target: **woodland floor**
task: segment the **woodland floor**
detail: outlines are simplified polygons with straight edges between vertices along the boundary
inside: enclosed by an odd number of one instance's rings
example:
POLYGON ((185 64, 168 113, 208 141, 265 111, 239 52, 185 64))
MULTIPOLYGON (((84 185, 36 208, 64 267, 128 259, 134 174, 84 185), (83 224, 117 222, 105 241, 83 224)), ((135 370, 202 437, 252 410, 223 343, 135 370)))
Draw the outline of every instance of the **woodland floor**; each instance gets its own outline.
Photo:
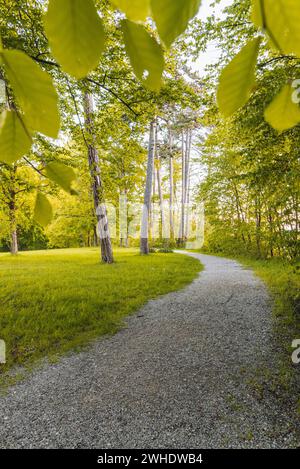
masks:
POLYGON ((113 336, 98 340, 85 351, 63 357, 58 363, 44 365, 23 382, 9 389, 8 394, 0 399, 0 444, 2 448, 252 448, 288 448, 300 445, 297 432, 299 422, 294 411, 297 397, 271 386, 279 352, 273 329, 270 298, 263 284, 252 272, 234 261, 212 256, 189 253, 204 264, 205 269, 195 281, 183 290, 150 301, 135 315, 128 319, 126 327, 113 336))

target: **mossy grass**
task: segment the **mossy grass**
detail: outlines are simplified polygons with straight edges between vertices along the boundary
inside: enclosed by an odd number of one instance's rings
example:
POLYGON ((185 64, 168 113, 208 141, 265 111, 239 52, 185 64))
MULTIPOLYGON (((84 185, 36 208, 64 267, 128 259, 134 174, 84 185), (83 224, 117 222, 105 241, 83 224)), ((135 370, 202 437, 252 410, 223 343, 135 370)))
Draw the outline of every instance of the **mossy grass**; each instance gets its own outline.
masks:
POLYGON ((157 253, 141 257, 136 249, 119 249, 115 251, 116 264, 110 265, 100 264, 99 250, 95 248, 24 252, 15 257, 8 254, 0 254, 0 339, 5 340, 7 351, 6 364, 0 365, 0 375, 5 376, 12 367, 22 365, 31 366, 38 358, 47 357, 51 360, 65 352, 81 347, 97 337, 114 333, 122 326, 124 318, 135 311, 149 300, 163 294, 180 289, 193 280, 201 269, 201 265, 198 261, 187 256, 157 253))

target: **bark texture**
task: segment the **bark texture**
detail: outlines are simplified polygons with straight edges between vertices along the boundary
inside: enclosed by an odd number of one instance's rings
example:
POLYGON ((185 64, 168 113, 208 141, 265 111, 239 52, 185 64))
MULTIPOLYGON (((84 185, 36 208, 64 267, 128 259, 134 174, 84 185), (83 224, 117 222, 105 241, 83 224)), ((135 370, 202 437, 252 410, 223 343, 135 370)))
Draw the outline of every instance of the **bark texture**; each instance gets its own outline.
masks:
POLYGON ((174 171, 173 156, 172 152, 173 142, 173 137, 171 129, 169 129, 169 183, 169 212, 170 232, 170 236, 171 240, 174 240, 174 206, 173 208, 174 202, 174 171))
POLYGON ((92 190, 94 205, 98 226, 98 233, 100 238, 101 258, 104 263, 113 263, 113 254, 109 230, 107 214, 103 193, 103 189, 101 177, 98 152, 96 146, 96 139, 94 127, 94 116, 93 99, 91 94, 85 91, 84 98, 85 124, 87 137, 86 141, 88 150, 88 161, 92 184, 92 190))
POLYGON ((149 215, 151 203, 151 199, 153 176, 153 165, 155 149, 155 136, 156 120, 153 120, 150 124, 149 139, 148 154, 147 167, 147 171, 145 188, 144 197, 144 202, 142 216, 141 228, 140 251, 141 254, 149 254, 149 215))

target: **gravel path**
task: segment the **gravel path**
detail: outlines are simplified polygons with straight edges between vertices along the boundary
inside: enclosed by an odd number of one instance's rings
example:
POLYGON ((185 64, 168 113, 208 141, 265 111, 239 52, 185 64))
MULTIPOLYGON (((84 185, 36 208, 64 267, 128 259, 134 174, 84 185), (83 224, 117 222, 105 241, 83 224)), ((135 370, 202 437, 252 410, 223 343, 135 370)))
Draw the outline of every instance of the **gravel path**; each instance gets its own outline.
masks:
POLYGON ((253 379, 257 368, 272 367, 274 356, 270 304, 264 285, 251 273, 233 261, 205 255, 189 254, 201 260, 206 268, 193 283, 182 291, 172 293, 150 302, 127 321, 127 326, 114 336, 97 341, 84 352, 63 357, 58 364, 48 364, 37 370, 24 382, 12 387, 7 396, 0 398, 0 447, 5 448, 248 448, 284 448, 297 446, 296 435, 287 404, 269 392, 262 392, 253 379))

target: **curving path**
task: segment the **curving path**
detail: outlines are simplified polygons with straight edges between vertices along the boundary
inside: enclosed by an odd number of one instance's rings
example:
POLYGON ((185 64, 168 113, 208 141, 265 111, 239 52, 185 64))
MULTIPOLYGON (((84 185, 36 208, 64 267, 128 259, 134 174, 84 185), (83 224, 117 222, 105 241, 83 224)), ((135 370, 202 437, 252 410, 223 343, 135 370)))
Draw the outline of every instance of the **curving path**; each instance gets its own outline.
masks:
POLYGON ((26 381, 11 388, 7 396, 0 398, 0 447, 5 448, 186 448, 284 448, 297 446, 296 432, 289 414, 288 405, 270 392, 262 390, 256 382, 256 370, 271 369, 277 353, 273 348, 271 314, 268 296, 264 286, 252 273, 233 261, 206 255, 190 254, 204 263, 205 269, 193 283, 182 291, 172 293, 150 302, 127 321, 127 326, 114 336, 97 341, 84 352, 63 357, 58 364, 47 364, 32 374, 26 381))

